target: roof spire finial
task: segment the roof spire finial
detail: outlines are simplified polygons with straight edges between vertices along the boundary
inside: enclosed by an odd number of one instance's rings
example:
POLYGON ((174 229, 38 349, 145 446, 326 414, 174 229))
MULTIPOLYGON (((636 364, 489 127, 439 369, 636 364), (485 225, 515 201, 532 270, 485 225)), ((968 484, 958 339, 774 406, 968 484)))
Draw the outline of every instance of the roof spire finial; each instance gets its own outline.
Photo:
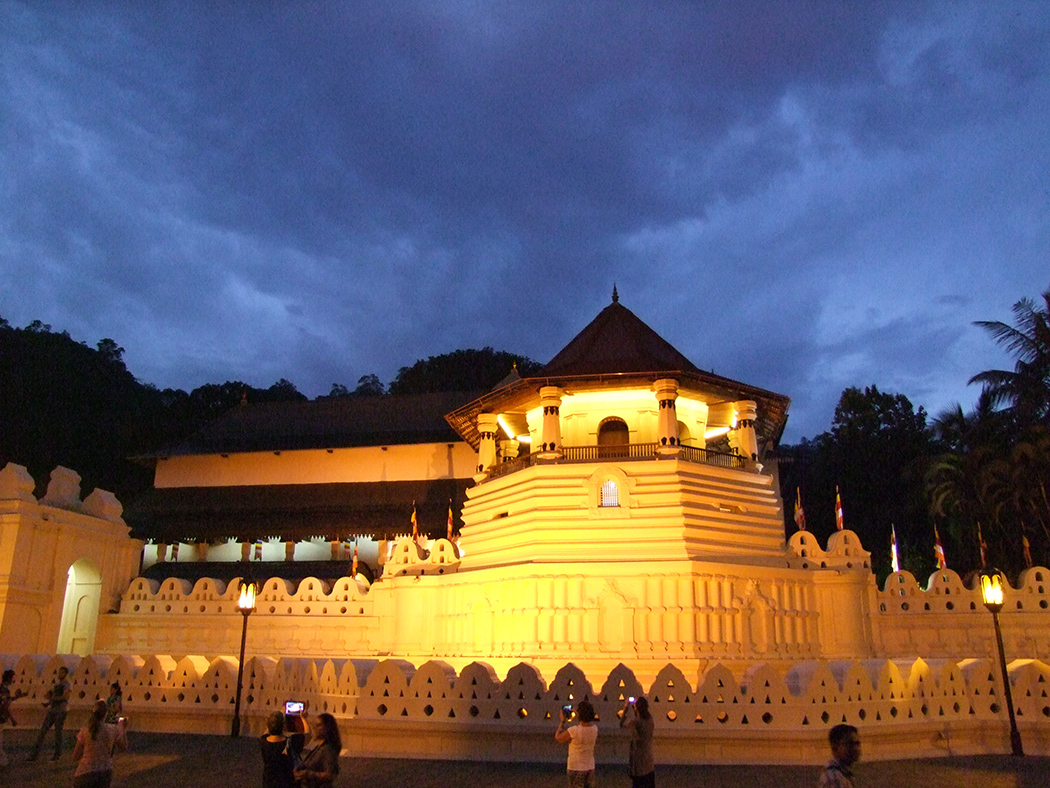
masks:
POLYGON ((612 294, 612 303, 618 303, 619 299, 617 289, 615 283, 614 284, 612 294))

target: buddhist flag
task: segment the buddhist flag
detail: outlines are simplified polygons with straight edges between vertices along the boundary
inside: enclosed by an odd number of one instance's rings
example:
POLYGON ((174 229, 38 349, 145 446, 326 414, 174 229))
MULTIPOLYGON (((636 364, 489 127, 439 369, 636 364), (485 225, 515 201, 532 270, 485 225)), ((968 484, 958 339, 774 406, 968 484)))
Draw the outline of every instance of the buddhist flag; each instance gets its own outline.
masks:
POLYGON ((1032 568, 1033 564, 1032 556, 1030 550, 1030 544, 1026 535, 1022 535, 1022 540, 1023 554, 1026 566, 1026 568, 1032 568))
POLYGON ((794 510, 794 520, 800 531, 806 531, 806 525, 804 511, 801 503, 800 488, 797 488, 797 495, 794 510))
POLYGON ((841 499, 838 487, 836 484, 836 506, 835 510, 836 522, 836 528, 840 531, 844 529, 844 523, 841 499))
POLYGON ((263 545, 262 540, 256 540, 254 547, 254 560, 258 561, 262 561, 262 555, 263 545))
MULTIPOLYGON (((348 560, 351 555, 352 551, 351 546, 351 541, 348 536, 348 538, 344 539, 342 545, 342 556, 343 560, 348 560)), ((356 540, 353 545, 356 547, 356 540)))
POLYGON ((935 535, 935 554, 938 570, 943 570, 947 568, 945 553, 936 526, 934 527, 935 535))
POLYGON ((895 532, 895 526, 891 524, 891 562, 892 570, 895 574, 900 571, 898 556, 897 542, 895 532))
POLYGON ((180 543, 176 542, 172 547, 172 559, 171 557, 172 562, 177 562, 178 558, 180 543))
POLYGON ((447 526, 447 539, 451 542, 453 535, 453 528, 454 522, 453 518, 452 503, 450 498, 449 503, 447 526))
POLYGON ((351 574, 351 577, 356 577, 358 570, 358 545, 355 539, 353 551, 351 574))
POLYGON ((983 568, 987 566, 987 546, 983 538, 980 522, 978 520, 977 525, 977 537, 979 545, 981 567, 983 568))
POLYGON ((413 541, 418 541, 418 527, 416 507, 414 500, 413 502, 413 509, 411 517, 412 533, 412 537, 413 541))

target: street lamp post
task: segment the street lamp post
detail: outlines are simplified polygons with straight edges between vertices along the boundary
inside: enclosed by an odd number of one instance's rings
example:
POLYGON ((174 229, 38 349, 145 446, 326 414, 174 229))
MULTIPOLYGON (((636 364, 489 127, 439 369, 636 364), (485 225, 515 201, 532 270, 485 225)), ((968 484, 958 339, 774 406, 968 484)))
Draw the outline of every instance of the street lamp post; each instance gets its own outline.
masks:
POLYGON ((1011 687, 1008 675, 1002 634, 999 619, 999 613, 1003 607, 1002 573, 996 569, 984 569, 980 575, 982 598, 987 609, 992 613, 1005 699, 1009 718, 1011 747, 1013 756, 1024 756, 1020 734, 1016 722, 1011 687))
POLYGON ((240 712, 243 672, 245 653, 247 625, 249 616, 255 609, 256 604, 257 586, 254 582, 244 583, 242 580, 237 606, 243 617, 242 632, 241 636, 235 699, 235 708, 231 731, 231 736, 235 738, 239 736, 241 724, 240 712))

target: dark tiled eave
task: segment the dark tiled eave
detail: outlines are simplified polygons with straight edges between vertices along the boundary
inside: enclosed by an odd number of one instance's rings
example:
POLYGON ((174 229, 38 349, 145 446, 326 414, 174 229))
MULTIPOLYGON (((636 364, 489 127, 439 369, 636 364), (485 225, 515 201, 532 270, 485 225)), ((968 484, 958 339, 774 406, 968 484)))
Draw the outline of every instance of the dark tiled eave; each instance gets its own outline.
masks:
POLYGON ((233 539, 250 542, 273 538, 296 541, 317 538, 340 540, 357 536, 389 538, 410 532, 412 507, 415 501, 420 532, 433 537, 445 536, 450 498, 454 515, 454 527, 458 529, 460 511, 470 479, 441 479, 428 481, 375 482, 324 484, 155 488, 134 501, 123 514, 135 537, 157 542, 217 542, 233 539))
POLYGON ((271 451, 350 448, 354 447, 429 443, 458 442, 458 437, 445 420, 444 415, 454 408, 477 397, 478 392, 440 392, 415 395, 391 395, 237 406, 183 441, 135 459, 148 463, 160 458, 176 456, 271 451))

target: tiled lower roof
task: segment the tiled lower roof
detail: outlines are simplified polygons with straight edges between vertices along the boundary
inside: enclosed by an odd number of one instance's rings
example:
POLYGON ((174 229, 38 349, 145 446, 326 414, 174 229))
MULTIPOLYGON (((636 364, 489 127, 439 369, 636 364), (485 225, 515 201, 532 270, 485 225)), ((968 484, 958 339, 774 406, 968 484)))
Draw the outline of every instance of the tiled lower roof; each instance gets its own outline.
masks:
POLYGON ((459 515, 471 479, 441 479, 433 480, 387 482, 155 488, 138 498, 123 512, 134 537, 157 542, 216 542, 231 539, 253 542, 260 539, 304 540, 317 537, 331 540, 365 536, 389 538, 411 532, 411 515, 415 501, 419 531, 433 537, 446 536, 449 504, 451 499, 456 531, 461 523, 459 515))
POLYGON ((456 393, 441 392, 413 395, 391 395, 326 399, 312 401, 253 404, 238 406, 176 445, 166 447, 143 459, 154 457, 263 451, 271 451, 448 442, 459 442, 459 438, 446 421, 444 415, 478 396, 480 392, 456 393))

